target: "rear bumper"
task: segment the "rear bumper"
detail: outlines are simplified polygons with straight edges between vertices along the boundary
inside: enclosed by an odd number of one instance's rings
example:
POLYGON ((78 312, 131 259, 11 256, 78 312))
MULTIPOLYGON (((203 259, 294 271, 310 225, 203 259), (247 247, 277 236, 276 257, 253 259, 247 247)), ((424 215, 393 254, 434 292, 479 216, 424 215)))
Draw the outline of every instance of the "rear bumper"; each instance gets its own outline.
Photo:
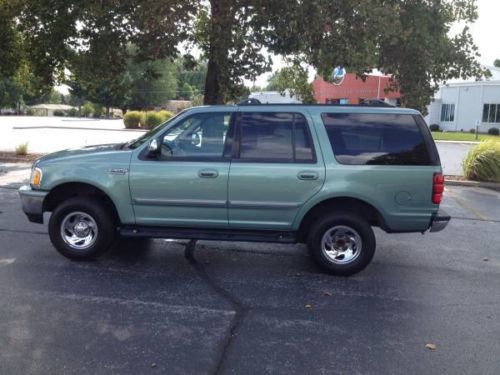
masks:
POLYGON ((29 185, 25 185, 19 189, 19 193, 22 203, 22 208, 24 212, 28 217, 29 221, 42 224, 43 222, 43 204, 44 200, 48 193, 49 192, 42 191, 32 190, 29 185))
POLYGON ((444 210, 440 209, 436 214, 434 214, 431 220, 430 228, 430 232, 437 232, 443 230, 448 224, 451 218, 450 217, 444 210))

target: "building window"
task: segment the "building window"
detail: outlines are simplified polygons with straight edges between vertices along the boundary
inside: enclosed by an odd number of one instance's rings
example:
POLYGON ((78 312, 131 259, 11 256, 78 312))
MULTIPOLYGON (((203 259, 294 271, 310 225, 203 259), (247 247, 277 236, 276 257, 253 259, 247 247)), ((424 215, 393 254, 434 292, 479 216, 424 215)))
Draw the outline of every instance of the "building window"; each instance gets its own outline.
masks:
POLYGON ((444 122, 453 122, 454 120, 455 105, 453 104, 442 104, 441 111, 441 121, 444 122))
POLYGON ((484 104, 483 109, 483 113, 482 122, 487 123, 500 123, 500 104, 484 104))

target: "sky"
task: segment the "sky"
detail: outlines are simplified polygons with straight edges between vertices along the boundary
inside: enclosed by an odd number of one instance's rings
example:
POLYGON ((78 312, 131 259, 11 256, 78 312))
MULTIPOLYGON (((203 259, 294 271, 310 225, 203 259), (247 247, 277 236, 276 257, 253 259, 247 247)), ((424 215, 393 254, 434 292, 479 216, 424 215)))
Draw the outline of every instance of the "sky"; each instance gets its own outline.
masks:
POLYGON ((475 42, 478 47, 481 54, 480 62, 484 65, 492 65, 495 59, 500 59, 500 6, 500 0, 477 0, 478 8, 479 18, 471 27, 471 31, 475 42))

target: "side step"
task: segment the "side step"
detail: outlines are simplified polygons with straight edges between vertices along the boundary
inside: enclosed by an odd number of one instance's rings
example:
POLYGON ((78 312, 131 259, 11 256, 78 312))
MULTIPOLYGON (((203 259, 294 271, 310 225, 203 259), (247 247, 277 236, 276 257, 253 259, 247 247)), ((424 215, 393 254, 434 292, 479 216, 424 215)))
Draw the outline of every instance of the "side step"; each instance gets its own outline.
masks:
POLYGON ((267 231, 245 230, 213 229, 186 228, 164 227, 152 227, 130 226, 124 226, 119 231, 122 236, 127 237, 141 237, 158 238, 181 239, 213 240, 228 241, 262 242, 293 243, 297 243, 296 235, 294 232, 280 231, 267 231))

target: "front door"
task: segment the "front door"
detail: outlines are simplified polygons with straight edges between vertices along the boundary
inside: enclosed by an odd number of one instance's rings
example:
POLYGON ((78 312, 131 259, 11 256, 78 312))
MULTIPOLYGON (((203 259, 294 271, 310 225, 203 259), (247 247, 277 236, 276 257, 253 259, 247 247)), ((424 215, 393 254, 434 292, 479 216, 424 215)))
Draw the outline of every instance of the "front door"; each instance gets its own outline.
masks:
POLYGON ((194 227, 207 227, 222 228, 228 226, 227 207, 227 191, 230 160, 224 157, 224 146, 231 118, 231 109, 223 112, 210 112, 193 114, 182 119, 167 129, 160 137, 162 141, 162 151, 160 157, 153 159, 148 158, 146 150, 132 159, 130 170, 130 189, 137 225, 148 225, 194 227))
POLYGON ((296 215, 303 204, 321 189, 325 178, 325 166, 311 133, 314 129, 310 128, 305 114, 288 112, 254 111, 243 107, 238 115, 236 130, 236 141, 233 148, 233 156, 230 173, 228 202, 229 208, 229 225, 233 228, 239 228, 271 230, 286 230, 290 229, 296 215))

